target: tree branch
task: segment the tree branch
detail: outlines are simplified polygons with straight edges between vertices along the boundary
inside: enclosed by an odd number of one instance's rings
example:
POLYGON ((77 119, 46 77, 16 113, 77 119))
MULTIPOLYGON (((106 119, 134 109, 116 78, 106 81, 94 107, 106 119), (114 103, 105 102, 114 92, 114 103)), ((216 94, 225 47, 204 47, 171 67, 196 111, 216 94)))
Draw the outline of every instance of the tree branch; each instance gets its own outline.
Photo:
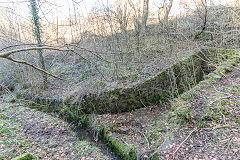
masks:
MULTIPOLYGON (((20 52, 29 51, 37 50, 42 49, 56 50, 61 51, 69 51, 74 52, 73 50, 69 49, 63 49, 59 48, 49 47, 43 46, 45 47, 34 47, 19 49, 17 49, 5 52, 0 53, 0 58, 4 58, 16 63, 23 64, 31 67, 52 77, 62 80, 63 80, 62 78, 58 77, 58 76, 48 72, 45 70, 38 67, 33 64, 29 63, 25 61, 17 60, 10 57, 10 55, 20 52)), ((79 53, 78 55, 80 56, 79 53)))
POLYGON ((26 65, 31 67, 35 69, 48 75, 61 80, 65 80, 55 75, 48 72, 47 71, 40 68, 36 66, 25 61, 22 61, 14 59, 10 57, 7 57, 5 58, 13 62, 26 65))
MULTIPOLYGON (((40 50, 46 49, 50 50, 63 51, 68 51, 73 53, 85 60, 88 61, 88 60, 72 49, 68 48, 68 45, 64 46, 58 47, 45 46, 39 47, 33 47, 18 49, 13 50, 0 53, 0 58, 1 58, 7 59, 13 62, 26 65, 31 67, 52 77, 62 80, 63 80, 62 78, 58 77, 58 76, 44 70, 38 67, 33 64, 29 63, 25 61, 19 60, 14 59, 10 57, 12 55, 19 52, 23 52, 37 50, 42 49, 40 50), (65 47, 64 49, 62 48, 65 47)), ((85 49, 86 48, 81 48, 77 47, 77 48, 91 53, 102 60, 104 60, 101 56, 97 54, 92 51, 85 49)), ((7 49, 5 48, 1 50, 0 51, 7 49)), ((105 61, 109 62, 106 60, 105 60, 105 61)))
POLYGON ((70 49, 65 49, 50 47, 29 47, 31 48, 26 48, 13 50, 1 53, 0 52, 0 57, 2 58, 6 58, 11 55, 15 53, 27 51, 29 51, 43 49, 53 50, 64 51, 74 51, 70 49))

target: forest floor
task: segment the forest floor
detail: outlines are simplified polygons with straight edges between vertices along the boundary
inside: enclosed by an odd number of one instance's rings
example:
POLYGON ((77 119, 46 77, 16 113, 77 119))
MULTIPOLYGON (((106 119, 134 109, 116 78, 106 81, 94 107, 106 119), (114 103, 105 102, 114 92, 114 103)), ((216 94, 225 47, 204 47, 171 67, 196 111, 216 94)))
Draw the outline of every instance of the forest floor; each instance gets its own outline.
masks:
MULTIPOLYGON (((98 125, 106 125, 110 131, 108 134, 124 144, 137 146, 138 154, 138 158, 143 159, 149 159, 155 153, 161 159, 223 159, 240 159, 240 64, 229 73, 225 75, 222 79, 210 84, 206 83, 201 83, 196 87, 175 99, 171 102, 162 104, 161 106, 150 106, 126 113, 116 114, 95 115, 95 119, 98 125), (185 108, 182 106, 188 106, 187 110, 183 110, 174 109, 173 104, 177 104, 179 108, 185 108), (186 116, 189 112, 190 118, 186 116), (186 113, 185 117, 180 116, 186 113)), ((76 133, 72 130, 70 125, 63 120, 33 109, 26 108, 21 105, 8 103, 3 99, 1 99, 0 108, 0 159, 10 159, 24 153, 32 153, 38 159, 115 159, 103 153, 101 149, 87 141, 81 141, 76 133)))
POLYGON ((124 144, 136 146, 138 153, 138 157, 142 159, 148 159, 155 153, 161 159, 217 159, 240 159, 240 64, 233 69, 233 71, 224 76, 224 78, 210 83, 202 83, 196 87, 175 99, 173 103, 166 103, 161 106, 151 106, 139 109, 135 111, 131 112, 112 115, 112 114, 98 115, 94 118, 99 126, 106 125, 110 132, 108 134, 124 144), (177 106, 177 110, 173 108, 177 106))
MULTIPOLYGON (((138 159, 149 159, 155 154, 160 159, 234 159, 240 159, 240 63, 233 70, 225 75, 220 80, 217 76, 217 81, 204 81, 197 86, 170 102, 164 103, 158 106, 148 106, 131 112, 115 114, 94 115, 95 124, 99 126, 105 125, 109 130, 109 135, 120 142, 127 145, 134 145, 138 152, 138 159)), ((71 129, 71 125, 61 119, 36 110, 27 108, 17 103, 8 103, 6 99, 2 98, 0 102, 0 159, 10 159, 27 152, 32 154, 38 159, 114 159, 111 155, 105 154, 102 149, 87 141, 81 141, 78 134, 71 129)))
POLYGON ((5 160, 9 160, 24 153, 32 153, 36 159, 53 160, 70 160, 79 159, 83 160, 88 159, 111 159, 108 155, 104 155, 99 147, 92 145, 90 141, 81 141, 78 137, 77 133, 72 130, 70 125, 59 118, 54 117, 45 113, 16 104, 17 103, 11 104, 0 100, 0 159, 5 160))
POLYGON ((186 99, 187 96, 178 98, 182 107, 188 105, 190 108, 191 121, 179 128, 175 135, 176 140, 163 151, 158 151, 159 157, 164 158, 174 157, 177 159, 225 159, 240 159, 240 64, 238 64, 233 71, 225 75, 222 79, 212 83, 203 83, 195 88, 189 93, 193 93, 191 97, 186 99))

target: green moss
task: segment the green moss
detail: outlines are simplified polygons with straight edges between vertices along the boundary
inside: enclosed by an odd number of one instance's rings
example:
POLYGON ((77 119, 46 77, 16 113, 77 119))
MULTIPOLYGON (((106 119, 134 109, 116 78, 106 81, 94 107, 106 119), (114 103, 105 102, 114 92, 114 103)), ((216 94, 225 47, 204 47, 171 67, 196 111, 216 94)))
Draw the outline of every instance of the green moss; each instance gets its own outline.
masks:
POLYGON ((228 56, 232 57, 231 56, 237 55, 238 56, 239 55, 239 51, 238 50, 228 49, 223 49, 220 53, 220 55, 228 56))
POLYGON ((29 153, 26 153, 22 155, 12 159, 13 160, 30 160, 34 159, 33 155, 29 153))
POLYGON ((150 160, 159 160, 157 153, 153 153, 152 158, 151 156, 150 160))
POLYGON ((197 98, 197 94, 195 93, 191 90, 189 91, 188 91, 180 95, 180 98, 183 100, 187 101, 191 101, 197 98))
POLYGON ((144 83, 139 83, 135 86, 131 88, 126 88, 116 89, 112 91, 103 93, 98 96, 96 95, 91 95, 83 98, 83 102, 78 105, 81 105, 83 109, 83 113, 92 113, 93 110, 96 113, 100 113, 100 114, 108 112, 115 113, 128 111, 149 105, 153 105, 168 101, 169 98, 179 95, 192 86, 196 85, 196 81, 197 82, 201 80, 201 68, 202 62, 200 53, 195 53, 184 59, 180 62, 174 64, 168 68, 164 69, 155 76, 153 77, 149 77, 144 83))
POLYGON ((221 79, 223 77, 221 76, 223 75, 214 73, 210 73, 204 77, 206 78, 204 79, 221 79))
POLYGON ((238 122, 236 123, 240 124, 240 119, 236 121, 238 122))
POLYGON ((121 143, 114 138, 108 135, 108 129, 105 127, 103 127, 101 131, 101 137, 115 152, 117 154, 122 158, 125 160, 133 160, 137 159, 136 155, 137 151, 135 147, 133 146, 131 146, 125 145, 121 143))
POLYGON ((186 106, 181 106, 177 108, 176 108, 174 112, 178 120, 180 120, 180 122, 184 122, 191 121, 190 106, 184 105, 186 106))
POLYGON ((230 128, 231 126, 227 124, 225 125, 223 125, 216 128, 217 129, 221 129, 230 128))

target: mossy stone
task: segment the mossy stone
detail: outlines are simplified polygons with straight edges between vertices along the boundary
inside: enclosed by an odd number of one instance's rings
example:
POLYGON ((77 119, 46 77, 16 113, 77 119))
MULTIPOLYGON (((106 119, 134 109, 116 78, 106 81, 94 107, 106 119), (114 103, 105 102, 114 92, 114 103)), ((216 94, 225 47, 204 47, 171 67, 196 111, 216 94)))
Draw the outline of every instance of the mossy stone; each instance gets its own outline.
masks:
POLYGON ((26 153, 22 155, 12 159, 13 160, 30 160, 34 159, 33 155, 30 153, 26 153))
POLYGON ((108 135, 108 129, 105 127, 104 126, 101 130, 101 139, 103 139, 103 141, 109 145, 116 153, 118 155, 125 160, 135 160, 137 159, 136 155, 137 151, 135 147, 133 146, 131 146, 125 145, 121 143, 114 138, 108 135))

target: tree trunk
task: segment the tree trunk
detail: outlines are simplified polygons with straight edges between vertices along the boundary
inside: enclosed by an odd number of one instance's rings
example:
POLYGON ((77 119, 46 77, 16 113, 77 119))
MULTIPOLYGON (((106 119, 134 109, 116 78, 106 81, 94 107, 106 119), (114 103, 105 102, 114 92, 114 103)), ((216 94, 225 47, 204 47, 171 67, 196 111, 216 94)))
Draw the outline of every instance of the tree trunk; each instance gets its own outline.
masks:
MULTIPOLYGON (((37 42, 37 46, 40 47, 41 47, 41 42, 40 27, 39 18, 37 8, 36 0, 29 0, 30 4, 32 17, 34 28, 33 30, 34 36, 37 42)), ((43 53, 41 49, 38 49, 37 51, 39 55, 39 64, 42 70, 46 70, 45 65, 43 54, 43 53)), ((47 74, 43 73, 42 72, 43 84, 43 88, 46 89, 47 87, 47 74)))
POLYGON ((124 3, 123 9, 122 10, 121 5, 120 3, 117 7, 117 11, 116 15, 117 13, 118 22, 120 26, 120 29, 123 35, 125 35, 127 31, 127 3, 124 3))
POLYGON ((146 26, 148 17, 149 5, 149 0, 144 0, 143 5, 142 21, 142 25, 141 30, 142 28, 142 33, 144 34, 146 30, 146 26))
POLYGON ((168 26, 169 15, 172 7, 173 1, 174 0, 169 0, 169 3, 167 7, 166 6, 166 11, 164 17, 164 24, 167 28, 168 26))
POLYGON ((207 5, 207 0, 201 0, 201 5, 203 6, 204 10, 203 16, 202 18, 199 12, 200 17, 202 20, 202 26, 201 31, 196 34, 194 38, 194 39, 198 39, 201 34, 205 31, 207 23, 208 10, 207 5))

